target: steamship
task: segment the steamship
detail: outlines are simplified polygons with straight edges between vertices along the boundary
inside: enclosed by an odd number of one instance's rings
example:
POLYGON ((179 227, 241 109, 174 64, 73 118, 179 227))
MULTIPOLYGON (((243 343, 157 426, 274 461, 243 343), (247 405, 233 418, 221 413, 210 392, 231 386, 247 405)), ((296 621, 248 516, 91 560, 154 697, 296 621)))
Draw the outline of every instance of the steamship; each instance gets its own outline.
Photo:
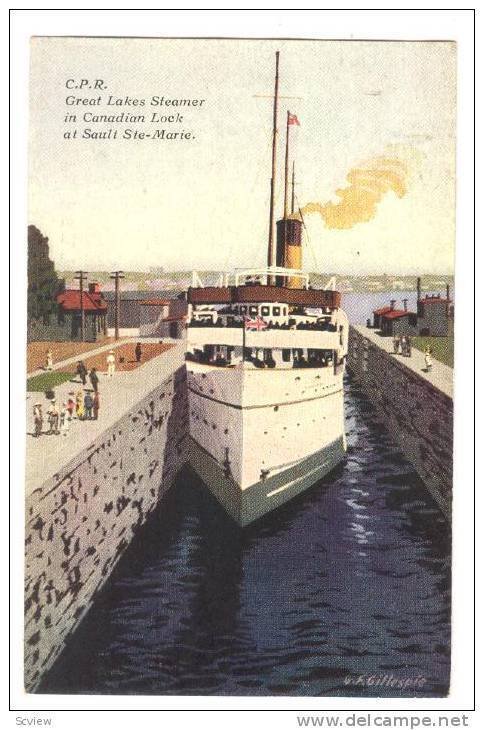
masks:
POLYGON ((268 264, 266 268, 241 270, 222 276, 219 286, 204 286, 196 274, 188 291, 187 348, 186 357, 189 411, 189 461, 193 468, 232 518, 241 526, 245 526, 298 495, 330 472, 345 457, 346 443, 344 430, 343 379, 348 343, 348 320, 340 305, 340 293, 335 290, 334 279, 323 289, 313 288, 302 268, 303 215, 294 215, 294 171, 293 167, 291 206, 288 205, 288 162, 290 113, 287 111, 284 216, 274 224, 278 102, 279 56, 276 52, 268 264))

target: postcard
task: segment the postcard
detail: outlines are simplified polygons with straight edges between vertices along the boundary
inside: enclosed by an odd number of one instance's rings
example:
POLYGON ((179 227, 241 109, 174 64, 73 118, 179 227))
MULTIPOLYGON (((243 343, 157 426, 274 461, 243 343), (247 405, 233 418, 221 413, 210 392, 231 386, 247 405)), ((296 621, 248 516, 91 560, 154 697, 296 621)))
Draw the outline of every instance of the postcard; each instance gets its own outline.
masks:
POLYGON ((78 37, 32 37, 30 85, 26 418, 25 631, 24 683, 27 694, 277 697, 446 698, 451 676, 454 307, 456 46, 452 41, 359 41, 78 37))

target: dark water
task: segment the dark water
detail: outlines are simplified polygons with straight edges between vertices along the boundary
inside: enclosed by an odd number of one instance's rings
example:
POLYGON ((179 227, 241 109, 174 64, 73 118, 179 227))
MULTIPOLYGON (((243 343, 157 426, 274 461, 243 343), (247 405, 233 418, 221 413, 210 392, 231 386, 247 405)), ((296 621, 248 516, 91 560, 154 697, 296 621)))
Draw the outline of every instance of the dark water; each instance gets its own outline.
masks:
POLYGON ((413 470, 383 428, 376 423, 373 409, 349 379, 346 392, 346 424, 349 448, 346 462, 327 478, 289 504, 244 530, 235 526, 191 471, 184 472, 160 509, 136 537, 90 613, 42 685, 40 692, 250 695, 442 696, 447 693, 450 658, 450 529, 413 470), (387 686, 396 680, 418 683, 405 689, 387 686), (361 686, 372 678, 383 686, 361 686))

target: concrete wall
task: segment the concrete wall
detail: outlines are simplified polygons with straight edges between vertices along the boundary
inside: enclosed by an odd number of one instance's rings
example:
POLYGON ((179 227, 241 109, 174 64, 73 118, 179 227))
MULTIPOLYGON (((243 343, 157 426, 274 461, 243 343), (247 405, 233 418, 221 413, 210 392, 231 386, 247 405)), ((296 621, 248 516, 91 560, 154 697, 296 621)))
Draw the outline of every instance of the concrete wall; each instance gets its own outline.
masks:
POLYGON ((405 360, 396 358, 367 338, 354 327, 350 327, 350 338, 348 358, 348 369, 361 384, 377 410, 378 417, 399 444, 406 456, 413 465, 447 518, 451 517, 453 448, 453 400, 439 388, 405 365, 405 360))
POLYGON ((181 365, 159 385, 58 473, 39 486, 27 499, 26 514, 25 607, 25 686, 27 691, 35 691, 39 681, 63 649, 65 641, 84 617, 92 602, 136 532, 170 486, 175 475, 186 459, 186 428, 188 423, 185 366, 181 365))

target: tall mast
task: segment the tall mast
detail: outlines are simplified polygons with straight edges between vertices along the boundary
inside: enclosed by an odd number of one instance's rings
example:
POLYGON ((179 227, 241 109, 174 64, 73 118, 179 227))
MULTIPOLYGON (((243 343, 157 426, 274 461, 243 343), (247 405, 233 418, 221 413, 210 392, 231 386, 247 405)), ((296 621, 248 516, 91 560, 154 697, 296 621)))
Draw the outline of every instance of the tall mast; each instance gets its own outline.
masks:
POLYGON ((291 205, 291 214, 294 214, 295 208, 295 162, 293 159, 292 170, 292 184, 291 205))
POLYGON ((289 177, 289 123, 290 113, 291 112, 287 111, 286 136, 285 163, 285 175, 284 198, 284 219, 288 219, 288 199, 289 177))
POLYGON ((268 251, 268 267, 274 266, 275 257, 274 244, 274 216, 275 194, 276 164, 277 136, 277 122, 278 100, 279 68, 279 51, 276 51, 276 64, 275 85, 274 96, 273 119, 272 161, 271 193, 270 196, 270 215, 269 228, 268 251))

